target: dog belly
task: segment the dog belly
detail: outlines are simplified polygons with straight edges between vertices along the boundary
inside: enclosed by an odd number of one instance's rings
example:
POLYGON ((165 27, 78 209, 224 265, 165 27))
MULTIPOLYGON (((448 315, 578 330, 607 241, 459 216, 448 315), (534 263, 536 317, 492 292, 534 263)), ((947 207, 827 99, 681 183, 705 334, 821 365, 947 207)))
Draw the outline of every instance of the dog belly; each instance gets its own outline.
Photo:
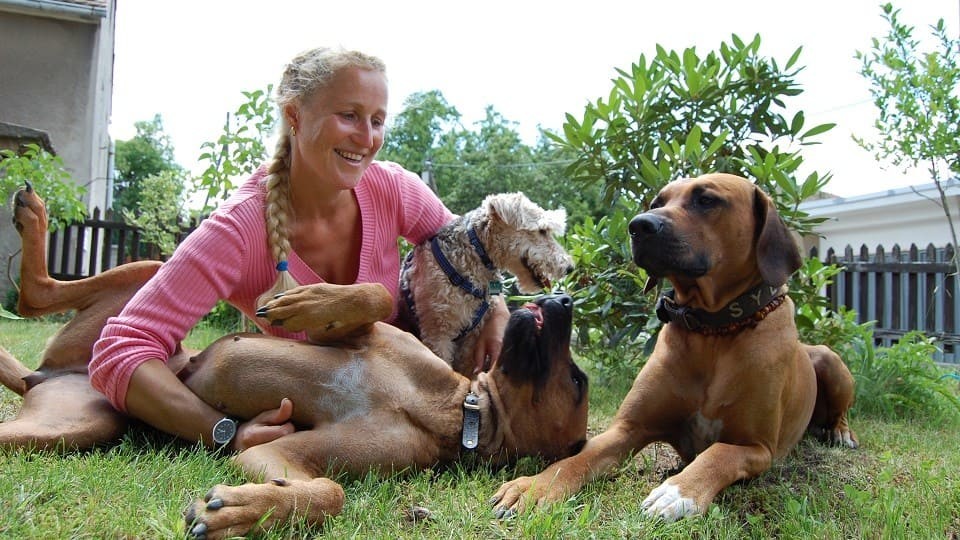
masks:
POLYGON ((191 360, 180 376, 187 386, 209 404, 229 415, 247 419, 265 410, 276 408, 285 396, 294 402, 294 423, 307 427, 326 422, 335 422, 369 414, 376 403, 382 405, 384 400, 381 394, 382 366, 376 366, 380 359, 369 359, 366 348, 349 348, 329 347, 253 334, 229 336, 220 339, 191 360))

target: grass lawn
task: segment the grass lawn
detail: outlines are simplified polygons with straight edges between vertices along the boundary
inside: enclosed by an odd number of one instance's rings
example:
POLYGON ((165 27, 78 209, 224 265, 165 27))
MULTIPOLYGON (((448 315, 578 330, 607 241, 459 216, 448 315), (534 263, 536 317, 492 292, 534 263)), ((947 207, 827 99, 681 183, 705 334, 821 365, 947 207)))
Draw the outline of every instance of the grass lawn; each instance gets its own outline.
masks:
MULTIPOLYGON (((757 479, 735 485, 722 492, 706 516, 670 524, 644 518, 639 506, 645 495, 677 467, 677 458, 667 446, 655 445, 625 463, 612 478, 591 483, 573 499, 544 510, 501 521, 494 519, 487 501, 501 483, 520 474, 535 474, 544 464, 531 458, 499 471, 482 466, 453 468, 385 477, 338 478, 348 494, 344 512, 314 531, 290 526, 270 533, 269 538, 504 538, 816 538, 960 538, 960 425, 934 425, 920 421, 886 421, 857 415, 855 410, 851 420, 862 446, 857 450, 829 448, 805 439, 793 453, 757 479), (417 521, 408 518, 413 507, 429 509, 429 518, 417 521)), ((62 455, 0 451, 0 538, 182 538, 182 509, 217 483, 240 483, 241 477, 226 459, 140 426, 134 426, 117 446, 62 455)), ((44 343, 59 325, 50 322, 0 320, 0 345, 34 368, 44 343)), ((595 434, 604 429, 631 382, 619 384, 592 384, 590 430, 595 434)), ((0 421, 14 417, 21 399, 4 388, 0 392, 0 421)), ((217 336, 208 330, 191 335, 191 346, 200 346, 217 336)))

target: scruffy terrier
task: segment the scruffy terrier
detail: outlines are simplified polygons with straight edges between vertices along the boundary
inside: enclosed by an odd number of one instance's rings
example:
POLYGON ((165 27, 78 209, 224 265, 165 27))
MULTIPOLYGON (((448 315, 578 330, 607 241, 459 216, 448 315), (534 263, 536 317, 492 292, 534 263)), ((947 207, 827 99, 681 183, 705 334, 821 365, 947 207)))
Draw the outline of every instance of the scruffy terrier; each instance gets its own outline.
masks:
POLYGON ((545 210, 531 201, 522 192, 488 195, 480 206, 446 225, 431 239, 414 247, 405 260, 400 279, 402 316, 425 345, 459 372, 469 377, 488 366, 490 359, 485 359, 485 365, 475 365, 471 354, 491 309, 499 300, 501 271, 505 270, 516 277, 520 293, 531 294, 550 287, 552 282, 573 270, 572 259, 555 238, 565 232, 566 213, 564 209, 545 210))

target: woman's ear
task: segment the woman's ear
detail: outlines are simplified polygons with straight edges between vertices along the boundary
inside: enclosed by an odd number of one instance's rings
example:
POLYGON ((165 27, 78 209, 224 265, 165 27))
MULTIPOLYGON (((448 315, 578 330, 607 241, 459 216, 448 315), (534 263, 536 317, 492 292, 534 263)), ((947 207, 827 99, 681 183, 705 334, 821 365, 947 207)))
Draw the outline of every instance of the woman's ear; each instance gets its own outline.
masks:
POLYGON ((296 105, 291 103, 284 106, 282 112, 287 123, 294 132, 299 131, 299 111, 296 105))

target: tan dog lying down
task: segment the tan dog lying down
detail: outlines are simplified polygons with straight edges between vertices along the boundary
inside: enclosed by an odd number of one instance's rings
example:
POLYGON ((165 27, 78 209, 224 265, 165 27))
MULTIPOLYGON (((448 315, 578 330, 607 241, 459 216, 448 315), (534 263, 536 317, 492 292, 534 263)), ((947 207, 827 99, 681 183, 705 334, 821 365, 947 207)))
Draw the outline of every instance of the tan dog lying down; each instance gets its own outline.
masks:
POLYGON ((579 454, 555 463, 534 477, 522 477, 502 485, 493 499, 500 516, 537 504, 564 500, 592 479, 610 471, 629 455, 658 440, 671 444, 687 465, 681 472, 667 479, 642 502, 647 514, 670 520, 705 512, 718 493, 735 481, 757 476, 790 451, 808 428, 839 444, 856 448, 858 440, 847 425, 846 414, 854 399, 853 378, 841 359, 827 348, 801 345, 794 322, 794 306, 783 286, 801 263, 798 249, 770 198, 746 179, 721 173, 669 183, 652 202, 650 211, 635 217, 629 225, 634 261, 652 277, 669 279, 674 292, 661 300, 657 315, 666 321, 654 349, 606 432, 591 439, 579 454))
MULTIPOLYGON (((297 288, 268 304, 265 317, 293 331, 306 330, 313 344, 253 334, 226 336, 191 358, 188 351, 172 359, 169 366, 205 401, 229 415, 245 418, 278 406, 282 397, 292 398, 297 432, 239 453, 235 459, 251 483, 234 487, 218 485, 187 511, 190 534, 211 538, 248 533, 269 513, 262 526, 293 519, 316 523, 341 511, 344 496, 339 484, 322 477, 329 469, 354 472, 431 467, 471 452, 498 465, 528 454, 554 460, 577 452, 586 438, 587 380, 569 354, 573 302, 566 296, 547 296, 512 313, 504 338, 504 350, 490 371, 472 380, 458 374, 410 334, 376 321, 390 312, 393 300, 383 286, 367 284, 350 286, 318 285, 297 288)), ((127 420, 90 386, 85 372, 91 349, 101 327, 156 270, 160 263, 148 262, 127 264, 82 281, 62 282, 49 278, 45 264, 46 214, 41 200, 29 187, 15 196, 14 220, 23 242, 19 312, 27 316, 77 309, 76 315, 48 342, 40 368, 33 373, 0 347, 0 382, 24 398, 16 419, 0 424, 0 446, 8 448, 84 448, 116 440, 125 431, 127 420)))

